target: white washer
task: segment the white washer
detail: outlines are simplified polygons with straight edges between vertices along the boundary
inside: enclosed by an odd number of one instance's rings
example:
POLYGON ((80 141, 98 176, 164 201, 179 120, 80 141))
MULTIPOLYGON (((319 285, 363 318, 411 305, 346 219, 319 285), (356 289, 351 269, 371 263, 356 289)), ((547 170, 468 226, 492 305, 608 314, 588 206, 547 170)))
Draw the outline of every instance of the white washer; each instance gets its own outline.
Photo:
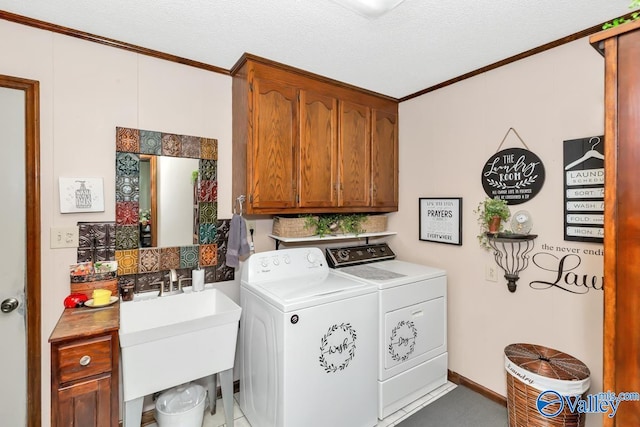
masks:
POLYGON ((379 316, 378 320, 379 334, 378 383, 378 417, 382 419, 447 382, 447 312, 446 271, 435 268, 391 259, 396 257, 386 244, 378 244, 343 248, 327 248, 327 259, 338 274, 374 285, 379 289, 379 316))
POLYGON ((242 271, 240 297, 243 310, 241 319, 240 406, 252 427, 370 427, 377 425, 376 384, 377 354, 377 287, 335 274, 328 266, 321 250, 317 248, 295 248, 253 254, 246 262, 242 271))

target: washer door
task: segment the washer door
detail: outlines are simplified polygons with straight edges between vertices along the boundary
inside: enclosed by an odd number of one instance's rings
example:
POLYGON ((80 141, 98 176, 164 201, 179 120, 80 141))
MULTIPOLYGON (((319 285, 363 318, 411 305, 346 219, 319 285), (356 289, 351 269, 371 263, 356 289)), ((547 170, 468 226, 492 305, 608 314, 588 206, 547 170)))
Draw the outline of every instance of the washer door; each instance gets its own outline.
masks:
POLYGON ((385 318, 385 369, 389 369, 433 352, 439 353, 441 348, 445 347, 445 297, 439 297, 386 313, 385 318))

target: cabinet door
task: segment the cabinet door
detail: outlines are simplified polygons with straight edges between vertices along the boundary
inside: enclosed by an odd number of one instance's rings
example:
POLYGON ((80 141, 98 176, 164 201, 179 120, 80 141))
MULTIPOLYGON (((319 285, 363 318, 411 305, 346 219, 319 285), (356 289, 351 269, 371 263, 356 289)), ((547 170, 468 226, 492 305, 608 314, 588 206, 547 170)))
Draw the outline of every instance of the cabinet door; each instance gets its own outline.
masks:
POLYGON ((247 154, 248 180, 251 192, 249 201, 255 210, 274 208, 287 208, 295 206, 296 186, 295 172, 297 168, 295 157, 295 153, 297 146, 297 93, 296 89, 283 83, 257 79, 253 79, 253 123, 250 127, 253 132, 247 154))
POLYGON ((302 90, 300 94, 300 142, 299 175, 299 207, 332 207, 337 205, 337 149, 338 145, 337 122, 337 102, 336 98, 302 90))
POLYGON ((78 427, 112 427, 111 412, 111 378, 108 376, 95 380, 91 380, 62 388, 58 390, 58 395, 57 416, 54 418, 57 426, 78 427))
POLYGON ((339 203, 340 207, 368 207, 370 202, 370 147, 370 108, 356 103, 341 101, 339 115, 340 130, 339 145, 339 176, 340 182, 339 203))
POLYGON ((373 110, 372 131, 372 163, 371 167, 372 179, 372 201, 371 205, 374 207, 395 207, 397 210, 398 202, 398 114, 377 110, 373 110))

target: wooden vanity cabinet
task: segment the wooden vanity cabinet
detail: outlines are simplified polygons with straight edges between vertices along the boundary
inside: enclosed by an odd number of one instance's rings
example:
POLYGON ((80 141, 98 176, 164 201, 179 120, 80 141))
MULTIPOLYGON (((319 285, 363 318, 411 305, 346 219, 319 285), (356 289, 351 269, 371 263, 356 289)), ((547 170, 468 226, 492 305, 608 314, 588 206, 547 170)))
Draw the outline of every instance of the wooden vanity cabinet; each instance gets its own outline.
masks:
POLYGON ((119 342, 118 338, 119 308, 117 304, 108 308, 92 309, 88 308, 66 309, 51 335, 49 340, 51 348, 51 427, 61 426, 70 427, 118 427, 119 417, 118 408, 119 370, 119 342))
POLYGON ((245 54, 232 70, 233 80, 233 198, 243 194, 247 196, 246 212, 250 214, 281 214, 339 212, 396 212, 398 203, 397 101, 367 92, 264 59, 245 54))

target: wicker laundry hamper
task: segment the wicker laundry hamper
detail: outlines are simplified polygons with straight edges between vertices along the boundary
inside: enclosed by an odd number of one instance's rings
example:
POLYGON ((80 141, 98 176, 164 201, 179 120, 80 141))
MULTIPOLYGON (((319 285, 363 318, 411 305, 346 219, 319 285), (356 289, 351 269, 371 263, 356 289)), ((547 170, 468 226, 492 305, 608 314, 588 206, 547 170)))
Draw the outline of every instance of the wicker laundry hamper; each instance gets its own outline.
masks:
POLYGON ((565 353, 539 345, 518 343, 507 346, 504 351, 505 355, 505 367, 507 374, 507 404, 509 423, 509 427, 583 427, 585 423, 585 414, 577 412, 572 412, 562 397, 569 396, 578 396, 583 397, 590 384, 590 372, 587 366, 577 359, 565 353), (541 403, 537 405, 540 397, 541 403))

